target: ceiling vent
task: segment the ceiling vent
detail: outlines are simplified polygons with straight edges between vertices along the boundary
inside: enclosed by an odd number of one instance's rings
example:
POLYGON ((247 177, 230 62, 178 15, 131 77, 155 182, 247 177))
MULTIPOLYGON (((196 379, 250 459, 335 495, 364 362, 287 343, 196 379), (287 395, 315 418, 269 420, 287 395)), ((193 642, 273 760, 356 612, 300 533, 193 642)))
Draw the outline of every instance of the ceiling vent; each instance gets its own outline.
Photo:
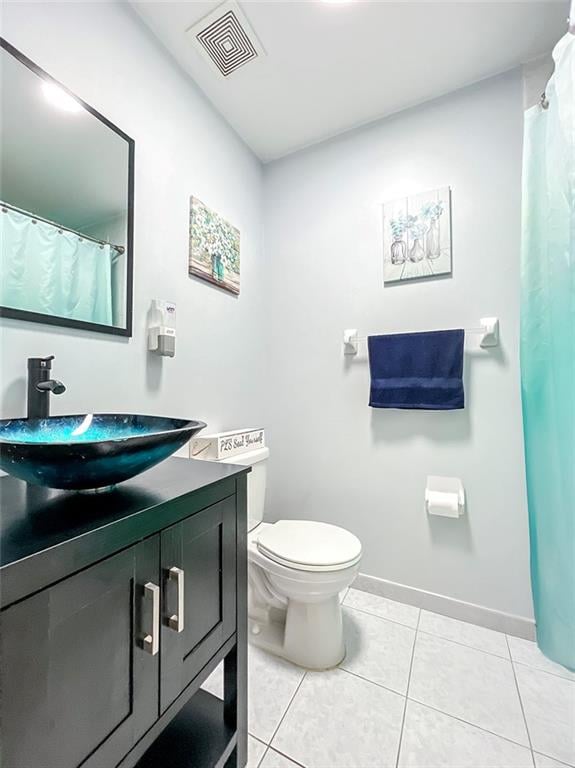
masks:
POLYGON ((194 37, 199 51, 217 70, 222 76, 227 77, 245 64, 265 54, 264 50, 239 6, 236 2, 230 0, 221 5, 188 30, 188 34, 194 37))

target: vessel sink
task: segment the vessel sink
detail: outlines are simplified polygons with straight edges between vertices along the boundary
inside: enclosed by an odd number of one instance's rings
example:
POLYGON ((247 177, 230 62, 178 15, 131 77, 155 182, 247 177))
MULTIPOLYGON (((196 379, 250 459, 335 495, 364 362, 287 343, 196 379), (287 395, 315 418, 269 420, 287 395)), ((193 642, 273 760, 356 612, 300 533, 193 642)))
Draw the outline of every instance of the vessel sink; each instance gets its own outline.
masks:
POLYGON ((29 483, 59 489, 82 491, 108 489, 136 475, 166 459, 206 425, 199 421, 130 414, 89 414, 59 416, 37 419, 18 419, 0 420, 0 469, 29 483))

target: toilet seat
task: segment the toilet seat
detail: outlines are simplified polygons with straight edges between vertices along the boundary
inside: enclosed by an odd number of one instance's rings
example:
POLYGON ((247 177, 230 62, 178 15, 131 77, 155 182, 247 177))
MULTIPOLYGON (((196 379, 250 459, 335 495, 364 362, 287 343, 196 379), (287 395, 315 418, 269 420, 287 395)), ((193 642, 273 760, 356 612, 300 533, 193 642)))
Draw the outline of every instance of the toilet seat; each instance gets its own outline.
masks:
POLYGON ((314 572, 339 571, 355 565, 361 558, 362 551, 359 539, 348 531, 340 527, 320 522, 296 520, 283 520, 267 526, 257 537, 256 545, 259 552, 271 560, 285 567, 301 571, 314 572))

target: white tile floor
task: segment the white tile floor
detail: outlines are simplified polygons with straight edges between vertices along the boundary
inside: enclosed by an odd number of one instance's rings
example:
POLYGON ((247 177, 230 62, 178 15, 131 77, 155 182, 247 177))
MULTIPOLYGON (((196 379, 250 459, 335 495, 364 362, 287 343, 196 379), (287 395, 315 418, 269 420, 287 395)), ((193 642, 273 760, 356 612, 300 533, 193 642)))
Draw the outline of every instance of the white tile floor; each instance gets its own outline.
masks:
MULTIPOLYGON (((351 589, 344 599, 347 654, 339 669, 321 673, 308 672, 250 646, 249 653, 249 768, 454 768, 563 768, 575 765, 575 675, 546 659, 533 643, 351 589)), ((217 670, 204 687, 221 696, 221 674, 217 670)))

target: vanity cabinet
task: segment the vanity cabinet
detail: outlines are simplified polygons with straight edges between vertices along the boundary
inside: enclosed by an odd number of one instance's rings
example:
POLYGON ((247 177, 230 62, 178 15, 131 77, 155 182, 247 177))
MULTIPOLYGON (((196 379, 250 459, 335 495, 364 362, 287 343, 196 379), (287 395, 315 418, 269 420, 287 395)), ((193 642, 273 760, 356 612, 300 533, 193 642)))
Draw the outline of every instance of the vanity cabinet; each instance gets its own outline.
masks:
POLYGON ((43 766, 73 768, 82 764, 94 752, 99 752, 97 763, 105 765, 107 756, 130 748, 157 719, 158 656, 148 654, 139 641, 145 620, 143 585, 157 578, 159 537, 153 537, 35 594, 2 611, 0 618, 2 673, 2 747, 4 768, 30 768, 43 766))
POLYGON ((234 630, 236 621, 235 575, 236 571, 236 516, 234 499, 226 499, 161 533, 161 560, 163 579, 163 596, 164 614, 162 623, 160 700, 162 713, 168 707, 197 674, 234 630))
MULTIPOLYGON (((208 766, 243 767, 246 757, 246 566, 245 473, 233 478, 209 491, 152 505, 146 496, 146 508, 134 516, 132 507, 111 522, 100 515, 83 551, 76 536, 60 543, 49 563, 38 554, 35 573, 27 575, 23 568, 34 569, 34 556, 2 565, 7 587, 0 613, 0 652, 2 680, 1 731, 3 768, 129 768, 137 765, 189 765, 172 759, 166 750, 175 742, 201 745, 208 762, 190 763, 189 768, 208 766), (218 662, 224 661, 226 681, 224 703, 198 689, 218 662), (17 596, 18 584, 41 578, 43 571, 51 572, 53 580, 38 590, 17 596), (154 758, 154 745, 166 732, 159 759, 154 758), (110 548, 119 550, 100 558, 101 553, 110 548), (169 729, 179 734, 176 739, 169 736, 169 729)), ((88 519, 92 507, 101 511, 101 502, 75 496, 88 519)), ((201 463, 176 460, 171 468, 179 476, 185 465, 201 463)), ((3 477, 0 492, 21 481, 3 477)), ((168 471, 159 467, 147 473, 161 478, 168 471)), ((49 521, 33 521, 45 529, 49 521)), ((2 530, 10 528, 10 514, 2 530)), ((130 503, 139 497, 127 494, 130 503)))

